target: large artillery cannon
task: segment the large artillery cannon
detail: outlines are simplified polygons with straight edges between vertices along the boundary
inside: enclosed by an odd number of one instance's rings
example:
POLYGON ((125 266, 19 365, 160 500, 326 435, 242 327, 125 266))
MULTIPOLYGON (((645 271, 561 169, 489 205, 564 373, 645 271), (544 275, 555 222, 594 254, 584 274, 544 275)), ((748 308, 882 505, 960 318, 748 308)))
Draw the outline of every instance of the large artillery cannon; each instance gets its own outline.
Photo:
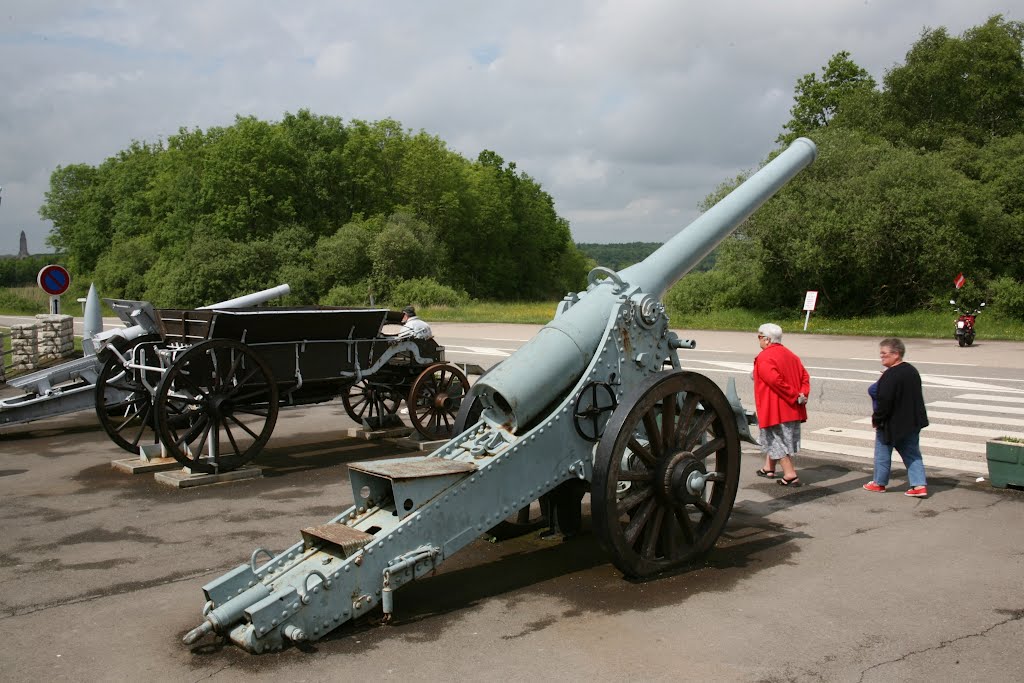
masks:
POLYGON ((350 464, 350 476, 355 504, 322 525, 301 530, 303 539, 276 556, 258 548, 247 562, 203 587, 206 600, 203 622, 184 637, 188 644, 216 631, 254 654, 281 648, 289 641, 318 640, 342 623, 381 607, 386 620, 392 615, 395 589, 430 572, 452 554, 542 496, 552 501, 553 522, 569 532, 578 520, 581 496, 589 487, 594 532, 616 566, 628 576, 645 577, 682 567, 713 546, 729 519, 738 486, 740 458, 739 416, 717 385, 705 377, 682 369, 676 351, 688 344, 671 332, 660 296, 816 156, 814 143, 801 138, 640 264, 616 273, 600 268, 591 273, 587 291, 565 297, 554 319, 523 347, 475 384, 459 416, 467 428, 428 456, 350 464), (264 553, 272 558, 257 567, 257 558, 264 553))

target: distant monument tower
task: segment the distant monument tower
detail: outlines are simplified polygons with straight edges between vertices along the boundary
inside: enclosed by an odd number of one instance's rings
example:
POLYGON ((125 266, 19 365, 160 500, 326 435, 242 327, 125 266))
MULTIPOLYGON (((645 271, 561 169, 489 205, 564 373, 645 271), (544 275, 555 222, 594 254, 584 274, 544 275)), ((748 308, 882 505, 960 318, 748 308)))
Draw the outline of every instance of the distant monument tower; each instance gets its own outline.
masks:
POLYGON ((20 242, 18 256, 19 259, 28 257, 30 255, 28 251, 27 244, 27 240, 25 232, 21 230, 20 238, 20 242))

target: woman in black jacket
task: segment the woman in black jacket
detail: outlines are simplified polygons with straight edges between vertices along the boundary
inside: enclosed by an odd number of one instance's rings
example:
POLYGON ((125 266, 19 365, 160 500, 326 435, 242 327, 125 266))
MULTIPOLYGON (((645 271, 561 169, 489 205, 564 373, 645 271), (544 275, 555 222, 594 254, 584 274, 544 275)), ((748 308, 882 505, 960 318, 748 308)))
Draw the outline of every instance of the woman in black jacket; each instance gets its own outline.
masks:
POLYGON ((906 348, 899 338, 887 338, 880 343, 880 358, 886 369, 877 383, 868 389, 875 404, 871 422, 876 430, 873 480, 864 486, 865 491, 884 492, 888 484, 893 448, 899 453, 907 469, 909 485, 905 495, 916 497, 927 497, 926 477, 920 446, 920 431, 929 424, 924 403, 921 378, 916 368, 903 360, 906 348))

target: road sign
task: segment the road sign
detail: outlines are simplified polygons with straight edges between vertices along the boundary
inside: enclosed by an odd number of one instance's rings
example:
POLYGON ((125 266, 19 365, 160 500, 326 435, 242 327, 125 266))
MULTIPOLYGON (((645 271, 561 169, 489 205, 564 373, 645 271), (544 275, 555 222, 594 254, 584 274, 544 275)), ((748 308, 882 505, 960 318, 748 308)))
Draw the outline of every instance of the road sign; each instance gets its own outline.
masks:
POLYGON ((818 295, 818 291, 811 290, 806 292, 805 300, 803 310, 806 311, 804 327, 804 331, 806 332, 809 321, 810 312, 814 310, 816 305, 816 300, 818 295))
POLYGON ((52 296, 60 296, 68 290, 71 280, 70 275, 66 269, 59 265, 51 264, 43 267, 39 272, 37 276, 37 283, 43 291, 52 296))
POLYGON ((956 289, 962 288, 966 281, 964 276, 962 272, 955 277, 954 281, 954 285, 956 289))

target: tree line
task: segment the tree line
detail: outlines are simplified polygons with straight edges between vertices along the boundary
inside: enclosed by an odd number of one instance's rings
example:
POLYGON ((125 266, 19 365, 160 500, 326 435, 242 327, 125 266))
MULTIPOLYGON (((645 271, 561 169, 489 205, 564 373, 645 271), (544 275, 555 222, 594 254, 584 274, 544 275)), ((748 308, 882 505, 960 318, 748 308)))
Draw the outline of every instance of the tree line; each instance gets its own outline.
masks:
POLYGON ((0 256, 0 287, 14 287, 34 284, 41 269, 47 265, 57 262, 61 259, 56 254, 36 254, 21 258, 10 256, 0 256))
POLYGON ((584 285, 589 263, 572 242, 568 222, 556 213, 551 196, 532 178, 487 149, 472 161, 448 149, 437 136, 407 131, 395 120, 348 122, 302 110, 273 122, 238 116, 232 126, 180 131, 163 142, 135 142, 99 165, 73 164, 55 169, 40 214, 54 223, 48 242, 59 251, 76 274, 93 279, 104 296, 145 299, 159 306, 198 306, 286 282, 291 285, 293 303, 366 304, 371 295, 379 302, 399 297, 417 297, 420 303, 454 303, 470 297, 494 299, 552 299, 584 285))
MULTIPOLYGON (((965 297, 969 306, 987 298, 994 312, 1024 319, 1024 27, 1022 23, 995 16, 955 37, 944 28, 926 29, 906 54, 905 61, 887 70, 881 86, 843 50, 834 55, 818 76, 810 72, 797 81, 791 116, 777 142, 785 144, 802 135, 818 145, 819 157, 720 246, 714 270, 687 275, 668 295, 670 305, 689 312, 731 307, 764 310, 799 310, 805 290, 819 290, 818 311, 839 315, 900 313, 945 305, 952 295, 965 297), (961 271, 969 284, 956 292, 952 281, 961 271)), ((743 177, 726 182, 704 201, 708 206, 742 181, 743 177)))
MULTIPOLYGON (((584 286, 586 272, 596 262, 618 269, 643 258, 649 245, 637 243, 610 250, 572 243, 569 227, 539 183, 490 150, 469 161, 426 132, 412 133, 393 120, 347 122, 302 110, 275 123, 239 116, 233 126, 180 131, 163 142, 136 142, 98 166, 75 164, 55 169, 40 214, 54 223, 48 243, 62 252, 76 276, 93 278, 104 295, 148 299, 158 305, 195 306, 287 281, 297 303, 363 304, 371 294, 381 302, 458 303, 467 299, 551 299, 584 286)), ((845 316, 907 312, 940 305, 953 295, 988 300, 993 311, 1024 319, 1024 24, 997 15, 955 37, 944 28, 926 29, 879 85, 846 51, 838 51, 820 71, 797 79, 791 115, 777 141, 781 148, 800 135, 812 138, 818 146, 819 158, 777 194, 666 296, 670 309, 688 312, 730 308, 785 312, 801 305, 805 290, 819 290, 818 311, 845 316), (955 293, 952 279, 962 271, 969 284, 955 293)), ((723 183, 702 202, 706 209, 745 179, 747 173, 723 183)))

